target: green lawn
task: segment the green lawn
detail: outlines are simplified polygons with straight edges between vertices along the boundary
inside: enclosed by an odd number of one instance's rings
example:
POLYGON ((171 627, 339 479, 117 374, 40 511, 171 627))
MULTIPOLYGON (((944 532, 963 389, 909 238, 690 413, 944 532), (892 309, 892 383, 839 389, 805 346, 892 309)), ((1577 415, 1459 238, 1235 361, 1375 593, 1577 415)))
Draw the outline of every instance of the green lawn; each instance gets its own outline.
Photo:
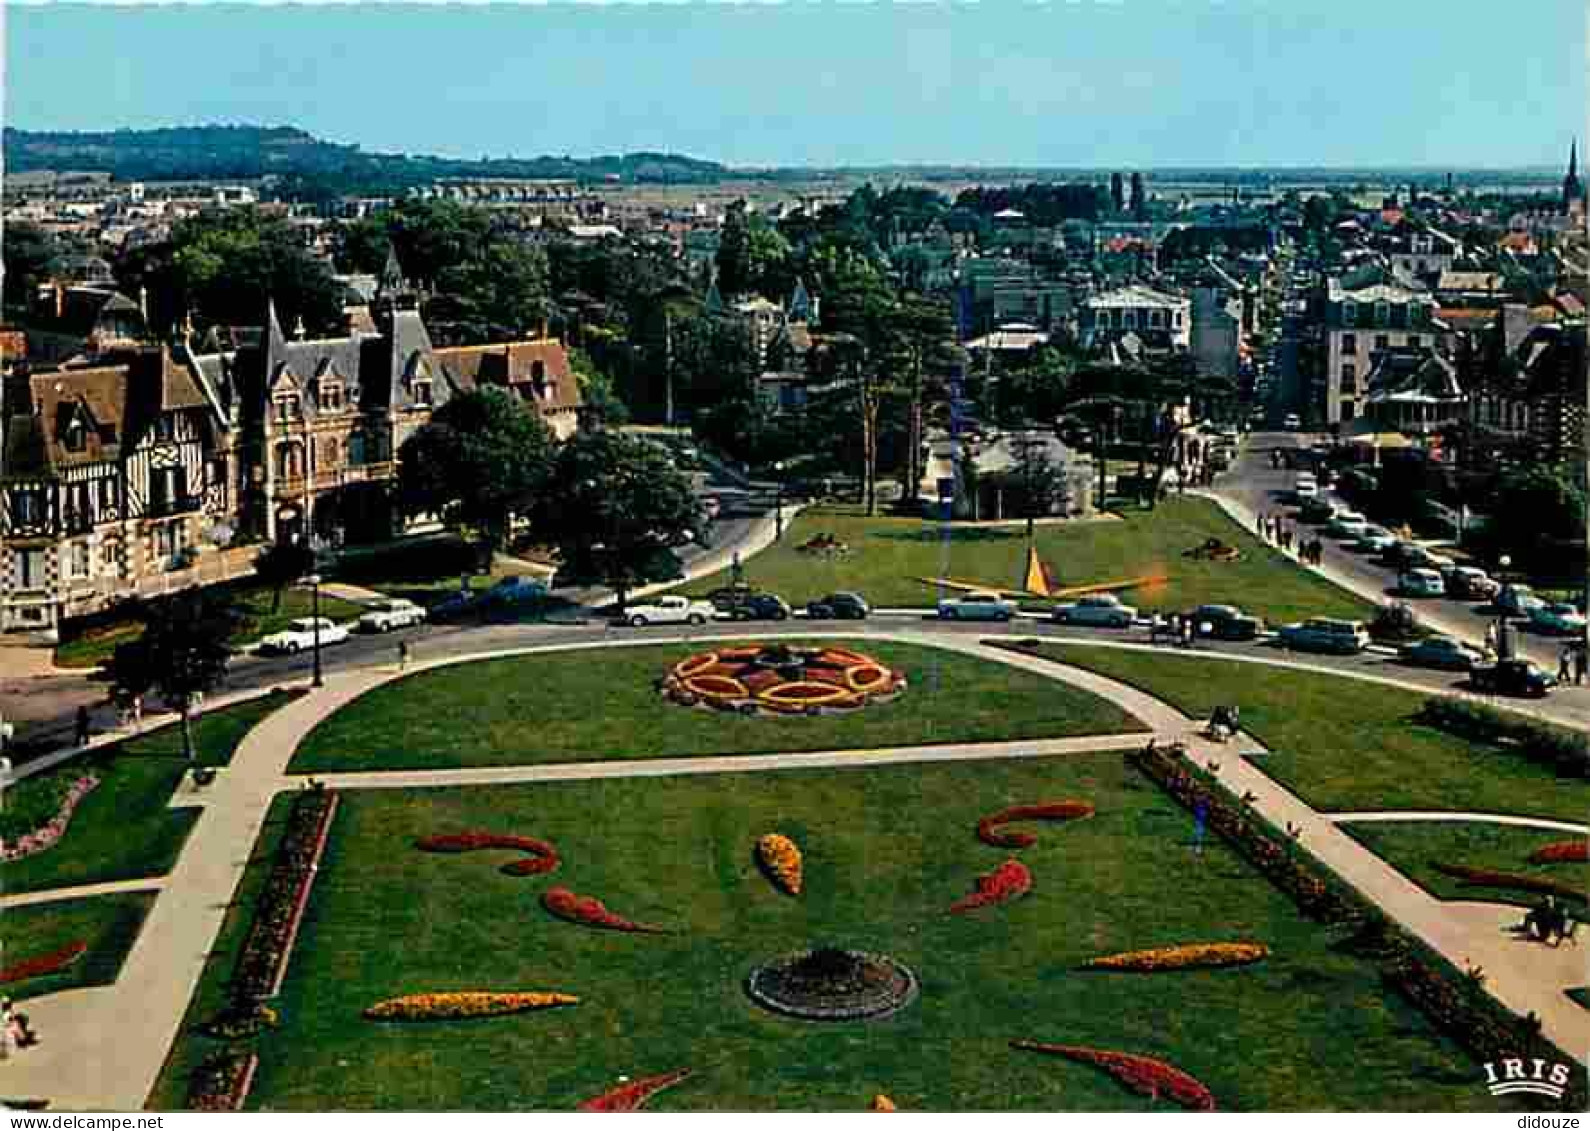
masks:
POLYGON ((0 914, 0 939, 4 956, 2 966, 45 955, 77 942, 88 943, 88 949, 76 962, 58 974, 35 977, 6 985, 0 993, 18 1000, 81 987, 113 984, 154 900, 154 894, 138 892, 69 900, 9 909, 0 914))
MULTIPOLYGON (((79 805, 62 841, 40 854, 0 865, 0 884, 10 893, 163 875, 169 870, 198 815, 196 808, 170 809, 166 804, 186 770, 179 728, 173 725, 109 746, 12 787, 12 795, 53 789, 50 778, 72 779, 89 770, 102 781, 79 805)), ((203 765, 224 766, 249 728, 289 699, 286 693, 268 695, 201 716, 193 723, 198 759, 203 765)))
POLYGON ((1345 677, 1212 658, 1065 644, 1043 644, 1035 652, 1121 680, 1164 699, 1192 717, 1206 717, 1216 704, 1239 704, 1244 728, 1257 736, 1272 753, 1262 758, 1262 769, 1319 810, 1465 810, 1579 820, 1590 806, 1590 789, 1583 779, 1558 778, 1551 770, 1493 746, 1460 738, 1414 721, 1426 695, 1345 677))
POLYGON ((1438 898, 1510 903, 1532 907, 1543 898, 1537 893, 1492 887, 1466 886, 1432 867, 1432 862, 1467 866, 1552 879, 1590 890, 1590 868, 1582 864, 1530 864, 1527 857, 1536 849, 1556 841, 1576 839, 1572 834, 1480 823, 1370 822, 1345 824, 1341 828, 1438 898))
POLYGON ((1002 664, 935 649, 881 642, 827 640, 860 650, 908 674, 910 687, 902 697, 846 717, 746 717, 679 706, 662 698, 652 685, 680 659, 711 647, 707 643, 628 647, 483 661, 413 675, 370 692, 317 726, 300 746, 290 768, 297 773, 382 769, 428 769, 612 759, 780 752, 1123 733, 1143 728, 1112 704, 1089 693, 1002 664))
MULTIPOLYGON (((1086 1066, 1008 1049, 1012 1037, 1075 1043, 1161 1056, 1204 1081, 1225 1110, 1497 1110, 1467 1059, 1381 986, 1374 967, 1350 955, 1218 842, 1192 853, 1188 816, 1111 754, 1031 761, 620 780, 466 789, 350 793, 345 799, 280 1002, 283 1026, 259 1038, 262 1063, 250 1107, 271 1109, 568 1110, 620 1079, 690 1067, 697 1075, 652 1102, 654 1110, 858 1110, 885 1091, 905 1110, 1167 1110, 1086 1066), (914 967, 921 981, 921 999, 886 1022, 818 1026, 765 1015, 747 1002, 740 983, 757 961, 822 942, 884 951, 914 967), (975 841, 976 818, 1015 801, 1089 798, 1100 810, 1092 820, 1043 828, 1023 857, 1036 876, 1032 895, 1007 907, 954 917, 945 908, 1008 855, 975 841), (393 994, 456 989, 558 989, 583 997, 574 1009, 475 1022, 388 1027, 361 1020, 364 1007, 393 994), (1159 975, 1082 973, 1076 965, 1102 953, 1154 945, 1249 939, 1269 943, 1275 955, 1256 967, 1159 975), (500 854, 438 856, 413 851, 414 837, 474 827, 548 838, 564 858, 552 876, 514 879, 497 872, 500 854), (602 899, 619 912, 675 928, 671 935, 607 935, 551 919, 536 900, 554 882, 602 899), (805 852, 805 895, 777 895, 750 859, 755 837, 774 828, 794 837, 805 852)), ((172 1064, 189 1063, 196 1050, 181 1046, 172 1064)))
MULTIPOLYGON (((269 587, 248 586, 233 593, 233 604, 242 616, 229 642, 235 647, 243 647, 286 627, 291 620, 312 615, 314 606, 312 593, 308 590, 288 589, 283 592, 279 608, 272 612, 274 593, 269 587)), ((55 650, 54 663, 62 668, 95 668, 107 661, 118 644, 137 639, 141 634, 141 624, 134 621, 116 621, 76 632, 68 625, 66 637, 55 650)), ((339 622, 354 618, 363 611, 360 606, 321 594, 320 615, 339 622)))
MULTIPOLYGON (((1152 511, 1127 511, 1120 520, 1036 527, 1036 543, 1042 558, 1062 587, 1159 575, 1169 578, 1161 585, 1121 593, 1123 598, 1146 609, 1185 609, 1206 602, 1234 602, 1274 623, 1287 622, 1311 615, 1368 617, 1374 609, 1367 603, 1307 571, 1230 520, 1211 501, 1176 497, 1152 511), (1240 547, 1245 557, 1234 564, 1197 561, 1182 554, 1212 537, 1240 547)), ((756 585, 779 593, 798 605, 833 590, 859 590, 876 606, 926 606, 937 597, 936 587, 915 580, 940 576, 999 587, 1024 585, 1027 544, 1022 526, 953 528, 946 535, 939 524, 912 518, 865 518, 838 507, 802 513, 786 531, 783 542, 745 561, 745 576, 756 585), (796 548, 821 531, 833 534, 852 548, 849 557, 827 560, 798 552, 796 548)), ((730 581, 726 571, 690 584, 691 593, 705 593, 730 581)))

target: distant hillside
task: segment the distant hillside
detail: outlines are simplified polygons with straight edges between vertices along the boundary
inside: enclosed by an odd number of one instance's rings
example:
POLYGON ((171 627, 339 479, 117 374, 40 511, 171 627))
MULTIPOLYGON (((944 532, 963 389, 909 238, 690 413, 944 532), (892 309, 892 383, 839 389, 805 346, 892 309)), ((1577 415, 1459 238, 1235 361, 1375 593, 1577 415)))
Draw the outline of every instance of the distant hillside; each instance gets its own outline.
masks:
POLYGON ((500 177, 672 184, 709 183, 723 178, 730 170, 718 163, 665 153, 641 153, 583 158, 544 156, 469 161, 420 155, 366 153, 357 146, 332 144, 294 127, 202 126, 92 133, 27 131, 7 128, 3 134, 4 162, 9 173, 49 170, 102 171, 124 180, 253 179, 273 174, 313 195, 394 191, 442 177, 500 177))

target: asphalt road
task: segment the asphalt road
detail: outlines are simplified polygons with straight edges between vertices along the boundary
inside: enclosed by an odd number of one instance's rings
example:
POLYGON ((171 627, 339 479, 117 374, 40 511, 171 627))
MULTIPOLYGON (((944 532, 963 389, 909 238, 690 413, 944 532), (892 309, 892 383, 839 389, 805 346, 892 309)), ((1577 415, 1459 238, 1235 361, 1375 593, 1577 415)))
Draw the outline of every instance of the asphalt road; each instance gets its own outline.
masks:
MULTIPOLYGON (((1397 572, 1371 556, 1349 549, 1324 533, 1324 527, 1301 527, 1304 532, 1315 532, 1323 539, 1326 562, 1359 584, 1363 592, 1406 601, 1435 629, 1481 645, 1488 629, 1496 620, 1489 606, 1441 598, 1403 598, 1396 592, 1397 572)), ((1307 447, 1321 437, 1309 434, 1280 432, 1250 434, 1233 468, 1219 482, 1214 490, 1246 505, 1251 510, 1268 514, 1283 513, 1295 523, 1297 511, 1290 494, 1297 472, 1271 469, 1269 458, 1270 449, 1307 447)), ((1539 635, 1513 622, 1517 650, 1555 674, 1564 638, 1539 635)))

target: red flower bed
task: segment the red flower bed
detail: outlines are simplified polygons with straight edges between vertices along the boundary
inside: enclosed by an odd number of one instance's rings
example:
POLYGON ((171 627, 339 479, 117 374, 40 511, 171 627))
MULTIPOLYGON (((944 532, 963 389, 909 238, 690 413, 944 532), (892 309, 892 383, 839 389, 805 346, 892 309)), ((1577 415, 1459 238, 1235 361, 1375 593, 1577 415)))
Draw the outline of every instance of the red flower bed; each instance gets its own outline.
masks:
POLYGON ((658 1092, 679 1082, 691 1074, 692 1069, 681 1069, 673 1072, 646 1077, 620 1086, 580 1104, 577 1110, 584 1112, 632 1112, 640 1109, 658 1092))
POLYGON ((1163 1095, 1184 1107, 1202 1111, 1215 1111, 1215 1100, 1210 1090, 1193 1077, 1171 1065, 1153 1058, 1093 1048, 1018 1040, 1010 1043, 1015 1048, 1061 1056, 1100 1067, 1130 1089, 1156 1099, 1163 1095))
POLYGON ((950 912, 957 914, 985 906, 1000 904, 1019 897, 1030 891, 1032 884, 1032 876, 1030 870, 1018 860, 1010 859, 991 872, 977 878, 975 892, 951 905, 950 912))
POLYGON ((501 871, 510 875, 530 875, 550 872, 558 866, 559 857, 553 845, 534 838, 473 831, 465 833, 437 835, 416 840, 415 847, 423 851, 441 853, 457 853, 488 849, 511 849, 530 853, 528 857, 503 865, 501 871))
POLYGON ((1080 801, 1067 800, 1033 805, 1010 807, 983 818, 978 822, 976 830, 979 839, 992 846, 1006 848, 1024 848, 1036 843, 1036 836, 1023 832, 1006 833, 998 831, 1000 825, 1022 821, 1038 820, 1057 821, 1073 820, 1092 816, 1095 811, 1093 805, 1080 801))
POLYGON ((1581 901, 1585 899, 1585 892, 1577 886, 1550 879, 1521 874, 1509 873, 1460 865, 1451 865, 1432 861, 1432 865, 1437 871, 1457 879, 1465 886, 1507 888, 1548 894, 1581 901))
POLYGON ((201 1063, 194 1071, 190 1081, 187 1106, 190 1110, 213 1112, 234 1112, 242 1109, 258 1065, 258 1055, 253 1052, 225 1051, 214 1054, 201 1063))
POLYGON ((234 1001, 245 1003, 272 996, 279 990, 337 806, 337 795, 330 790, 314 789, 301 792, 293 805, 271 869, 257 900, 254 920, 239 955, 232 983, 234 1001))
POLYGON ((640 924, 609 911, 603 902, 593 897, 580 896, 560 886, 547 890, 540 899, 547 911, 564 920, 586 926, 635 933, 668 933, 662 928, 640 924))
POLYGON ((87 942, 76 941, 54 951, 18 962, 0 969, 0 984, 7 984, 41 976, 57 973, 71 966, 87 949, 87 942))
POLYGON ((1528 861, 1536 864, 1559 863, 1581 863, 1590 862, 1590 840, 1580 839, 1578 840, 1562 841, 1550 843, 1538 849, 1529 856, 1528 861))

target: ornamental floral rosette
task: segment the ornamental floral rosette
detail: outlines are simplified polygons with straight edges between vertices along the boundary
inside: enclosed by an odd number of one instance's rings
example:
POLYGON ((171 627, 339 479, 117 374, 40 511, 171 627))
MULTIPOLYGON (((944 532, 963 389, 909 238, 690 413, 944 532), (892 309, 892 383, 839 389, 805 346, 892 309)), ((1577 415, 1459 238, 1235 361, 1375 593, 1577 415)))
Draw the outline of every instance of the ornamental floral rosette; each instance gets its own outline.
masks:
POLYGON ((664 697, 682 705, 749 714, 811 715, 852 711, 898 698, 908 688, 906 675, 865 654, 840 647, 799 647, 752 644, 693 654, 673 666, 659 684, 664 697))

